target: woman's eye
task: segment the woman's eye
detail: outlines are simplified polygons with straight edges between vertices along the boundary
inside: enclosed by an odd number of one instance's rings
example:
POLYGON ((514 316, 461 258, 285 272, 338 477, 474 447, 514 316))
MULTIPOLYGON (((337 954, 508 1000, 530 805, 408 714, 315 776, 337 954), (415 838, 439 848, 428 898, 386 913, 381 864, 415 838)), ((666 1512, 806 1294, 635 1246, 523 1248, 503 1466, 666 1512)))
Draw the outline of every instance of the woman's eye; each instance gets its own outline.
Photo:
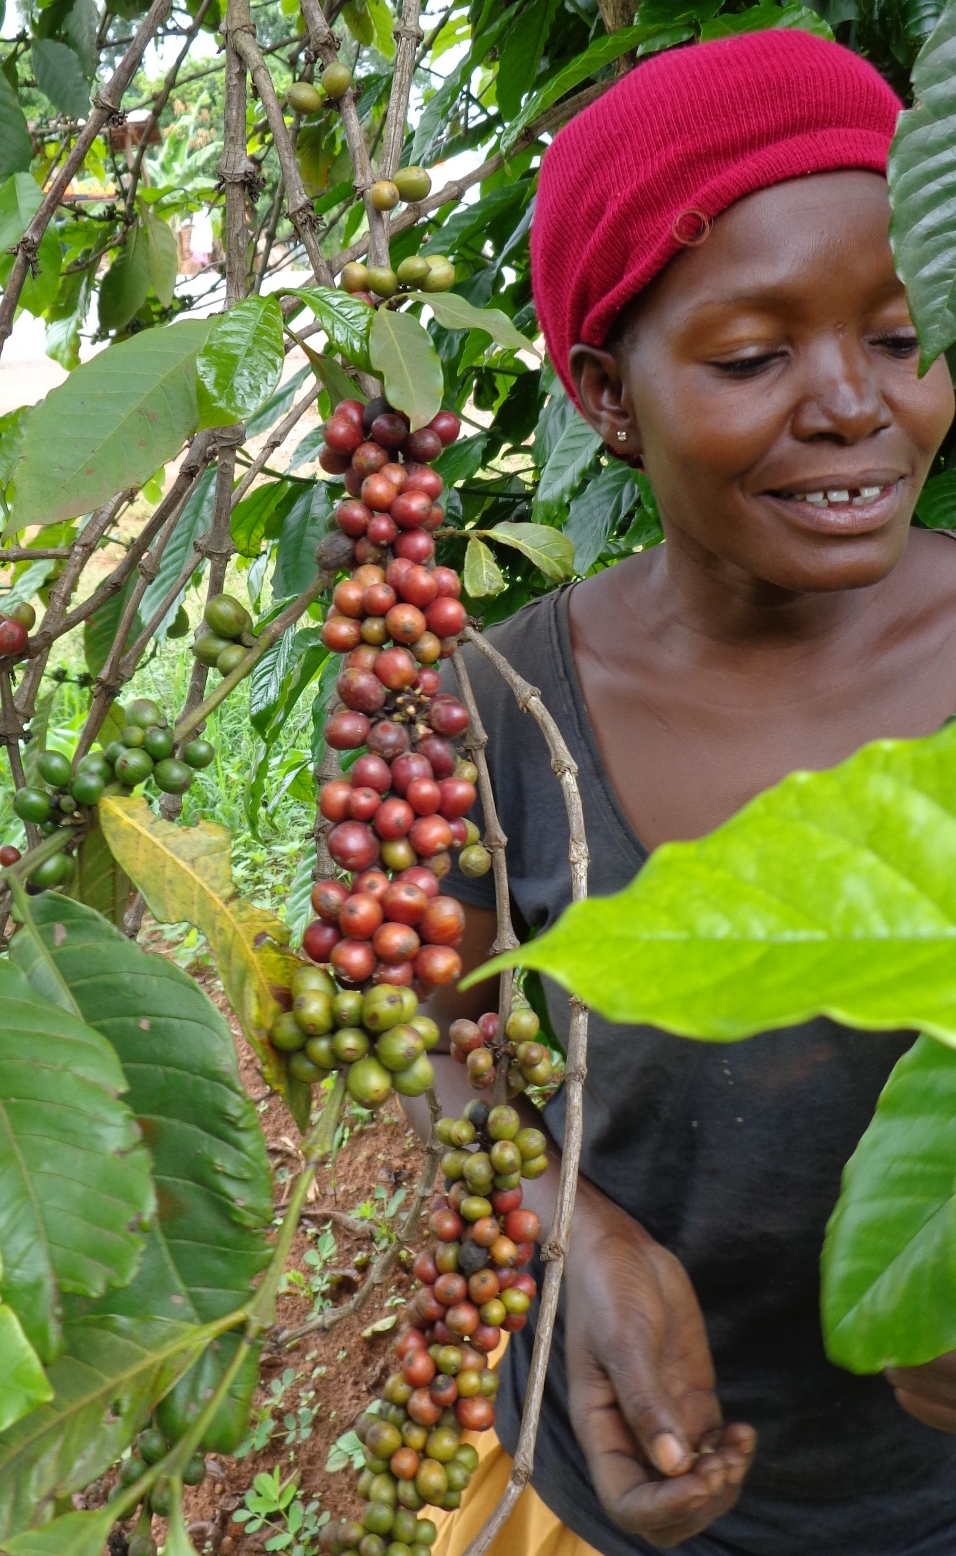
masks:
POLYGON ((773 364, 781 360, 782 353, 774 352, 721 361, 714 361, 709 364, 725 376, 736 378, 744 378, 755 376, 773 364))
POLYGON ((916 354, 919 349, 919 341, 915 332, 907 331, 907 332, 888 334, 878 338, 877 343, 881 348, 897 358, 907 358, 916 354))

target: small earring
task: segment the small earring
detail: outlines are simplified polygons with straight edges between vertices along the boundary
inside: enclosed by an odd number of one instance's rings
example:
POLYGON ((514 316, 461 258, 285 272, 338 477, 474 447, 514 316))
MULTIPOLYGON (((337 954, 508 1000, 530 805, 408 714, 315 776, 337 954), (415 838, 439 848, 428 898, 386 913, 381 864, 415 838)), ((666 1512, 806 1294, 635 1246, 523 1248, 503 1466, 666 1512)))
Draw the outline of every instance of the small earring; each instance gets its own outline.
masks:
POLYGON ((620 428, 616 433, 617 440, 621 442, 626 442, 628 438, 628 434, 626 430, 620 428))

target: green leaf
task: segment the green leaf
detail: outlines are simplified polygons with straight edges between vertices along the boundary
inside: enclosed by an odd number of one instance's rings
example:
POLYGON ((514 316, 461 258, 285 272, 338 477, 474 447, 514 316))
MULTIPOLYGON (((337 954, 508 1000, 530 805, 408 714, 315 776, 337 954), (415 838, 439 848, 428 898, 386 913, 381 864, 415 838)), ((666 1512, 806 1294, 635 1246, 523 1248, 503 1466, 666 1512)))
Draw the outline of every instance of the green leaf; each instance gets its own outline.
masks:
POLYGON ((107 348, 79 367, 32 410, 21 457, 14 471, 15 496, 8 534, 30 524, 44 525, 92 511, 120 489, 138 486, 175 455, 197 424, 195 357, 210 327, 205 319, 152 330, 107 348))
MULTIPOLYGON (((367 398, 356 383, 332 357, 307 349, 307 354, 316 376, 322 384, 329 396, 333 409, 344 399, 355 399, 364 404, 367 398)), ((305 341, 302 347, 307 348, 305 341)))
MULTIPOLYGON (((83 649, 87 667, 91 675, 97 676, 103 668, 114 644, 121 618, 131 595, 136 586, 137 578, 133 575, 122 590, 108 599, 83 624, 83 649)), ((142 622, 138 610, 133 619, 124 648, 128 646, 142 628, 142 622)))
MULTIPOLYGON (((48 895, 38 901, 36 915, 48 954, 87 1021, 113 1045, 129 1084, 128 1102, 139 1120, 152 1161, 159 1211, 151 1229, 144 1261, 133 1284, 96 1305, 96 1315, 175 1317, 200 1325, 221 1319, 241 1308, 269 1257, 266 1235, 272 1223, 271 1173, 256 1110, 240 1084, 233 1037, 222 1015, 192 979, 164 957, 147 954, 88 908, 48 895)), ((177 1406, 185 1408, 217 1381, 238 1340, 225 1336, 177 1386, 177 1406)), ((253 1366, 237 1396, 238 1432, 242 1431, 255 1375, 253 1366)), ((33 976, 29 943, 18 959, 33 976)))
POLYGON ((587 79, 630 51, 641 57, 684 42, 692 36, 692 29, 686 26, 652 27, 638 25, 596 37, 587 49, 555 74, 536 92, 529 97, 524 107, 501 134, 500 150, 506 155, 525 129, 550 106, 587 79))
POLYGON ((925 1035, 897 1063, 883 1091, 874 1116, 844 1172, 841 1195, 828 1226, 823 1256, 822 1314, 828 1355, 835 1363, 854 1372, 877 1372, 888 1366, 917 1366, 956 1348, 956 1052, 925 1035))
POLYGON ((704 23, 699 30, 701 41, 753 31, 775 28, 796 28, 832 40, 834 35, 831 28, 819 13, 801 4, 795 3, 782 6, 769 0, 731 15, 722 15, 704 23))
POLYGON ((929 479, 917 499, 916 512, 922 524, 932 529, 956 529, 956 471, 947 470, 929 479))
POLYGON ((4 73, 0 69, 0 178, 5 179, 14 174, 28 172, 32 158, 32 143, 25 115, 19 105, 16 93, 4 73))
POLYGON ((829 772, 791 774, 705 838, 660 847, 624 892, 569 907, 552 930, 490 966, 524 964, 545 972, 614 1021, 650 1024, 680 1035, 729 1042, 759 1031, 800 1023, 820 1014, 864 1031, 921 1027, 956 1047, 956 986, 951 973, 956 942, 956 723, 923 740, 875 742, 829 772))
MULTIPOLYGON (((13 248, 25 232, 43 199, 42 189, 29 173, 19 172, 0 185, 0 253, 13 248)), ((5 79, 0 71, 0 78, 5 79)))
POLYGON ((489 530, 476 531, 475 533, 516 549, 531 560, 550 581, 558 582, 572 575, 574 563, 573 545, 566 535, 552 527, 528 523, 512 523, 504 521, 489 530))
POLYGON ((461 60, 449 71, 435 93, 427 99, 418 120, 408 158, 410 164, 430 164, 442 135, 443 127, 456 108, 466 84, 502 35, 514 25, 514 16, 509 8, 503 8, 492 24, 472 38, 471 47, 461 60))
MULTIPOLYGON (((193 1326, 172 1319, 140 1321, 109 1317, 70 1322, 65 1325, 66 1350, 47 1371, 55 1396, 0 1435, 0 1540, 4 1551, 38 1549, 27 1545, 13 1547, 11 1536, 18 1535, 40 1516, 52 1514, 54 1501, 86 1487, 114 1463, 145 1420, 152 1405, 189 1362, 206 1337, 193 1326)), ((51 1547, 56 1556, 73 1556, 85 1547, 69 1542, 75 1526, 66 1526, 68 1542, 51 1547)), ((49 1525, 22 1537, 32 1540, 56 1527, 49 1525)), ((112 1522, 112 1511, 107 1508, 101 1514, 112 1522)))
POLYGON ((169 225, 149 210, 145 218, 145 233, 150 281, 157 298, 164 307, 168 307, 172 301, 178 270, 178 251, 176 237, 169 225))
MULTIPOLYGON (((132 1277, 144 1244, 135 1222, 153 1207, 149 1163, 128 1108, 117 1099, 127 1087, 116 1056, 102 1036, 66 1011, 36 994, 20 971, 8 962, 0 962, 0 1248, 3 1258, 2 1296, 15 1310, 41 1360, 50 1363, 63 1345, 58 1308, 60 1290, 93 1296, 132 1277)), ((33 944, 23 931, 16 938, 17 946, 33 944)))
POLYGON ((321 628, 311 627, 295 633, 288 632, 265 653, 252 672, 250 695, 250 723, 269 742, 276 737, 300 697, 328 658, 328 651, 321 642, 321 628))
POLYGON ((544 466, 534 500, 533 511, 538 515, 559 509, 577 488, 602 445, 601 439, 581 417, 575 416, 565 428, 544 466))
MULTIPOLYGON (((173 532, 162 554, 157 575, 148 583, 140 603, 139 612, 143 622, 148 622, 189 560, 195 560, 196 570, 206 565, 194 548, 194 542, 208 531, 212 516, 216 475, 215 467, 203 474, 184 506, 173 532)), ((182 595, 170 607, 157 635, 162 638, 168 625, 174 618, 181 600, 182 595)))
POLYGON ((1 1305, 0 1310, 0 1433, 41 1404, 53 1398, 53 1392, 36 1352, 27 1339, 19 1320, 11 1306, 1 1305))
POLYGON ((383 377, 386 396, 392 406, 405 412, 410 418, 413 431, 426 425, 441 408, 444 385, 441 363, 430 337, 422 325, 409 313, 392 311, 384 307, 375 311, 370 333, 369 350, 372 369, 383 377))
MULTIPOLYGON (((49 227, 42 236, 37 253, 37 272, 28 269, 19 297, 18 307, 37 317, 41 317, 54 301, 58 289, 62 260, 62 249, 55 228, 49 227)), ((11 254, 0 255, 0 287, 6 286, 15 264, 15 257, 11 254)))
POLYGON ((357 0, 347 0, 342 9, 342 16, 349 30, 360 45, 367 47, 372 45, 375 39, 375 31, 374 24, 367 5, 360 5, 357 0))
POLYGON ((272 393, 278 384, 284 362, 282 313, 277 297, 270 295, 252 297, 238 303, 214 321, 206 342, 197 359, 199 390, 200 424, 205 427, 227 425, 253 414, 272 393))
POLYGON ((129 229, 126 241, 111 265, 101 284, 99 296, 99 321, 103 328, 112 331, 120 331, 125 327, 142 306, 149 290, 151 277, 148 244, 143 227, 138 224, 129 229))
POLYGON ((31 63, 39 89, 54 105, 72 118, 86 118, 90 108, 90 90, 77 54, 66 44, 49 39, 40 39, 33 42, 31 50, 31 63))
POLYGON ((531 0, 522 12, 517 24, 506 32, 500 47, 496 84, 497 104, 507 120, 517 114, 522 99, 533 85, 547 38, 557 10, 557 0, 531 0))
POLYGON ((583 489, 571 502, 564 532, 575 548, 574 571, 583 576, 600 556, 609 538, 617 529, 625 517, 639 502, 638 488, 630 468, 617 460, 612 460, 583 489))
POLYGON ((11 1556, 100 1556, 108 1540, 115 1519, 107 1507, 91 1512, 75 1512, 67 1513, 41 1528, 27 1531, 6 1541, 2 1549, 11 1556))
POLYGON ((118 928, 122 929, 131 889, 131 882, 115 861, 106 843, 98 823, 94 823, 88 829, 76 853, 76 872, 70 885, 63 889, 66 895, 94 910, 118 928))
POLYGON ((900 116, 889 156, 888 175, 892 214, 889 234, 897 271, 905 286, 909 309, 920 339, 920 368, 923 372, 956 338, 956 232, 950 215, 956 203, 956 0, 949 0, 930 38, 918 55, 911 78, 917 105, 900 116))
POLYGON ((486 431, 464 439, 460 439, 446 447, 434 462, 434 467, 441 476, 447 488, 469 480, 481 469, 487 447, 489 435, 486 431))
POLYGON ((281 513, 283 504, 292 501, 299 488, 284 480, 275 480, 257 487, 237 504, 231 515, 231 532, 233 541, 240 555, 251 558, 259 555, 269 522, 277 512, 281 513))
POLYGON ((20 456, 27 423, 32 406, 21 406, 0 417, 0 491, 6 486, 12 471, 20 456))
POLYGON ((190 1539, 183 1515, 181 1482, 174 1480, 171 1484, 171 1503, 164 1549, 164 1556, 197 1556, 196 1549, 190 1539))
POLYGON ((506 587, 506 582, 490 549, 484 542, 476 538, 470 538, 466 548, 463 572, 464 587, 468 595, 473 599, 491 596, 502 592, 506 587))
POLYGON ((277 599, 292 598, 305 590, 316 577, 315 548, 328 529, 332 503, 325 483, 317 482, 313 488, 304 487, 283 518, 272 581, 273 596, 277 599))
POLYGON ((431 309, 438 323, 448 329, 479 329, 490 335, 498 344, 515 349, 536 350, 532 342, 518 331, 509 317, 499 309, 477 308, 463 297, 450 292, 440 293, 408 293, 409 301, 426 303, 431 309))
POLYGON ((367 304, 338 289, 322 287, 283 290, 280 295, 296 296, 308 305, 319 320, 328 337, 330 345, 356 367, 368 371, 370 366, 368 350, 368 343, 374 312, 367 304))
POLYGON ((98 807, 100 822, 112 852, 146 899, 153 916, 160 922, 191 922, 205 934, 228 1000, 262 1061, 267 1081, 285 1094, 285 1072, 265 1037, 281 1008, 273 991, 287 988, 297 960, 284 948, 289 935, 285 926, 269 912, 239 899, 231 874, 231 838, 226 829, 205 821, 186 829, 156 816, 143 799, 104 795, 98 807))
POLYGON ((291 407, 296 393, 309 375, 309 366, 304 366, 282 383, 261 409, 246 421, 246 439, 257 436, 272 429, 291 407))

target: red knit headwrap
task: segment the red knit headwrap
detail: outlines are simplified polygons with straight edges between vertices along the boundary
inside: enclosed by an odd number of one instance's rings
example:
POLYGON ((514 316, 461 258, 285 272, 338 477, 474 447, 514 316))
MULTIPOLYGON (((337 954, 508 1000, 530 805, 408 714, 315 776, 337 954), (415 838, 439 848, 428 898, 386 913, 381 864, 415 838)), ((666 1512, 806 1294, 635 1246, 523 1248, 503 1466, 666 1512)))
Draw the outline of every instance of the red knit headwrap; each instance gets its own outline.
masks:
POLYGON ((538 314, 553 366, 574 399, 567 358, 574 343, 603 344, 617 315, 680 249, 705 237, 709 222, 745 195, 796 177, 841 169, 884 170, 901 103, 877 71, 859 56, 834 43, 799 30, 768 30, 671 50, 642 63, 559 132, 543 159, 531 236, 532 279, 538 314))

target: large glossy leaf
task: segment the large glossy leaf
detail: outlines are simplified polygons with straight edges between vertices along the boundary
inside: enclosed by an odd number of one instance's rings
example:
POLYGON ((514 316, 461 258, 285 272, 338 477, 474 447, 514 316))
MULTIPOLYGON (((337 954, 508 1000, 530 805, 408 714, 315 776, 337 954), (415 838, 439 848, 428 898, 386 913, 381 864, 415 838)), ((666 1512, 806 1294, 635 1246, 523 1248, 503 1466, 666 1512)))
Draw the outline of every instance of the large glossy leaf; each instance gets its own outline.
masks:
MULTIPOLYGON (((198 1325, 218 1320, 242 1307, 269 1255, 266 1233, 272 1222, 271 1175, 258 1117, 239 1080, 234 1041, 224 1018, 193 980, 163 956, 147 954, 92 911, 49 894, 37 904, 36 915, 48 957, 89 1023, 113 1044, 129 1084, 128 1101, 138 1120, 152 1160, 159 1208, 136 1281, 84 1311, 89 1315, 177 1317, 198 1325)), ((176 1389, 179 1409, 201 1398, 203 1388, 215 1385, 237 1339, 225 1337, 176 1389)), ((236 1396, 241 1431, 256 1370, 252 1366, 236 1396)), ((39 971, 34 942, 23 941, 18 959, 31 976, 39 971)))
POLYGON ((32 144, 27 122, 16 95, 6 76, 0 70, 0 178, 6 179, 10 175, 28 171, 32 157, 32 144))
POLYGON ((463 581, 466 592, 473 600, 498 594, 506 588, 505 580, 490 548, 481 540, 473 537, 469 540, 466 548, 463 572, 463 581))
POLYGON ((76 870, 72 881, 65 891, 68 896, 93 909, 117 927, 122 929, 131 889, 131 882, 113 858, 97 822, 89 827, 76 853, 76 870))
POLYGON ((36 1351, 30 1343, 16 1314, 9 1305, 3 1304, 0 1308, 0 1432, 52 1397, 53 1392, 36 1351))
POLYGON ((609 537, 613 534, 628 512, 639 503, 639 492, 630 467, 613 459, 571 502, 564 532, 574 547, 575 571, 583 576, 600 556, 609 537))
POLYGON ((601 446, 601 439, 581 417, 575 416, 566 426, 549 456, 541 475, 534 502, 535 514, 550 513, 562 506, 577 488, 601 446))
POLYGON ((3 1550, 11 1556, 101 1556, 115 1520, 107 1507, 96 1511, 67 1513, 39 1529, 28 1530, 4 1543, 3 1550))
POLYGON ((383 377, 386 397, 392 405, 410 416, 412 431, 425 426, 441 407, 444 385, 441 363, 431 339, 424 327, 410 313, 393 311, 383 307, 375 311, 369 342, 369 351, 372 368, 383 377))
POLYGON ((781 28, 795 28, 807 31, 828 39, 833 40, 832 29, 819 13, 799 3, 781 6, 770 0, 764 0, 761 4, 749 7, 741 12, 730 15, 722 15, 704 23, 700 30, 701 41, 752 31, 781 28))
POLYGON ((178 250, 176 236, 168 224, 151 212, 147 212, 145 219, 145 233, 150 281, 157 298, 164 307, 168 307, 172 301, 178 270, 178 250))
POLYGON ((33 42, 31 50, 31 62, 39 90, 57 107, 70 117, 83 118, 88 114, 90 106, 90 90, 77 54, 66 44, 50 39, 38 39, 33 42))
POLYGON ((250 695, 250 720, 258 732, 270 743, 281 730, 298 700, 329 657, 328 652, 321 640, 321 628, 311 627, 294 633, 288 632, 264 654, 252 673, 250 695))
POLYGON ((550 580, 557 582, 572 575, 574 564, 574 550, 571 541, 561 531, 537 524, 502 522, 490 530, 476 531, 479 535, 517 550, 527 557, 550 580))
POLYGON ((35 992, 18 968, 0 961, 0 1250, 3 1260, 2 1296, 17 1312, 30 1341, 47 1364, 61 1348, 60 1290, 98 1296, 110 1285, 130 1281, 145 1242, 136 1222, 152 1209, 153 1196, 148 1157, 140 1144, 131 1112, 118 1098, 127 1087, 115 1054, 101 1036, 71 1014, 35 992))
POLYGON ((201 425, 209 428, 241 420, 257 411, 274 391, 279 381, 284 363, 282 311, 276 296, 254 296, 235 305, 214 321, 208 337, 197 359, 198 391, 201 425))
POLYGON ((956 471, 948 470, 930 478, 918 497, 916 511, 921 523, 930 528, 956 529, 956 471))
POLYGON ((634 53, 639 56, 659 51, 685 41, 692 36, 692 29, 686 26, 654 27, 639 25, 597 36, 585 51, 557 72, 537 91, 528 98, 523 108, 502 132, 500 149, 507 154, 524 129, 554 103, 581 83, 627 53, 634 53))
POLYGON ((144 228, 138 223, 130 228, 125 243, 112 263, 100 286, 98 302, 99 321, 104 330, 121 331, 139 310, 145 301, 151 282, 148 244, 144 228))
MULTIPOLYGON (((216 471, 213 467, 203 474, 183 508, 174 530, 163 552, 156 577, 148 583, 140 603, 139 614, 144 622, 148 621, 188 562, 195 560, 196 569, 204 568, 205 562, 195 550, 193 542, 206 533, 211 522, 216 478, 216 471)), ((182 595, 170 607, 157 632, 160 637, 165 636, 165 629, 175 617, 182 595)))
POLYGON ((547 38, 557 10, 557 0, 530 0, 523 10, 515 25, 506 32, 499 51, 496 91, 498 105, 503 115, 508 118, 517 113, 522 99, 533 85, 547 38))
POLYGON ((368 304, 336 288, 314 287, 288 290, 281 295, 297 296, 310 307, 325 329, 331 346, 356 367, 369 370, 368 343, 373 314, 368 304))
MULTIPOLYGON (((85 1487, 117 1459, 142 1425, 156 1399, 187 1366, 204 1339, 202 1332, 172 1315, 166 1319, 134 1320, 108 1317, 69 1321, 65 1327, 65 1351, 47 1371, 55 1396, 0 1435, 0 1548, 10 1550, 10 1538, 53 1509, 54 1500, 85 1487)), ((55 1556, 75 1556, 75 1546, 60 1546, 55 1556)))
POLYGON ((99 804, 100 822, 112 853, 144 896, 154 917, 161 922, 190 922, 204 932, 227 997, 263 1062, 264 1073, 272 1086, 285 1091, 285 1073, 264 1038, 281 1008, 272 990, 287 988, 297 961, 286 948, 287 927, 266 910, 254 907, 238 897, 231 873, 231 839, 226 829, 204 822, 187 829, 157 817, 142 799, 107 796, 99 804))
POLYGON ((300 488, 287 481, 277 480, 259 485, 236 505, 231 516, 231 532, 233 541, 240 555, 251 558, 259 555, 270 521, 281 514, 285 505, 291 504, 300 488))
POLYGON ((956 1348, 956 1052, 924 1034, 894 1068, 872 1120, 844 1172, 842 1192, 828 1227, 823 1258, 822 1310, 827 1351, 833 1361, 855 1372, 877 1372, 888 1366, 916 1366, 956 1348))
POLYGON ((661 846, 623 893, 570 906, 553 929, 490 966, 525 964, 547 973, 613 1020, 650 1024, 683 1035, 727 1042, 823 1014, 853 1027, 875 1030, 922 1027, 956 1047, 956 782, 956 723, 923 740, 876 742, 825 773, 794 773, 702 840, 661 846))
MULTIPOLYGON (((25 231, 42 202, 42 190, 29 173, 18 172, 0 184, 0 253, 13 248, 25 231)), ((6 78, 0 75, 5 83, 6 78)))
POLYGON ((477 308, 465 298, 451 292, 441 293, 410 293, 409 300, 427 303, 439 324, 450 329, 477 329, 489 334, 498 344, 515 349, 536 350, 532 342, 518 331, 510 318, 499 309, 477 308))
POLYGON ((300 488, 295 501, 283 517, 272 580, 273 595, 276 599, 291 598, 305 590, 316 577, 315 548, 328 528, 331 505, 328 489, 323 482, 317 482, 313 488, 300 488))
POLYGON ((901 115, 889 155, 888 174, 892 216, 889 233, 897 271, 905 285, 910 312, 919 335, 921 368, 925 370, 956 338, 956 64, 956 0, 949 0, 933 33, 918 56, 911 78, 917 105, 901 115))
POLYGON ((14 475, 15 496, 9 533, 29 524, 45 525, 91 511, 121 488, 137 487, 176 454, 196 424, 195 358, 208 332, 209 322, 201 319, 143 332, 129 340, 109 347, 75 370, 33 410, 14 475))

